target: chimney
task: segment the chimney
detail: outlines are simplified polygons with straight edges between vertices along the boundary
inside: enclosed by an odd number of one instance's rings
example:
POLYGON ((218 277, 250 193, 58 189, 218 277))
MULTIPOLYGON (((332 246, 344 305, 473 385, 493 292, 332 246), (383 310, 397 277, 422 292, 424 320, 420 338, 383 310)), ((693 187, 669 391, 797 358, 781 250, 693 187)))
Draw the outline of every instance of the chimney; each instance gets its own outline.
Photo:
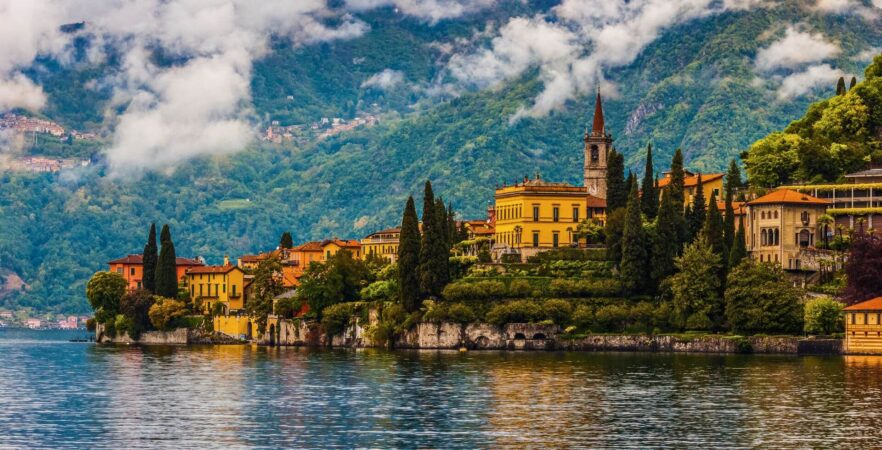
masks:
POLYGON ((230 263, 229 257, 230 256, 226 255, 224 257, 224 266, 228 266, 230 263))

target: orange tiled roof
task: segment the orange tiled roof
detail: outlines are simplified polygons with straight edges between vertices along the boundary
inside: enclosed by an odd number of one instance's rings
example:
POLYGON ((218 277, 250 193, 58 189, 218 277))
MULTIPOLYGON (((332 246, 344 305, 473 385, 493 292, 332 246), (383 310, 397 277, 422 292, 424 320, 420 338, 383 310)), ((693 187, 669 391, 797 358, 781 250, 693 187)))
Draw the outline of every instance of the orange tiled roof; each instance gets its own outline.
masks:
MULTIPOLYGON (((733 202, 732 204, 734 213, 736 216, 745 214, 744 206, 746 202, 733 202)), ((719 211, 724 212, 725 210, 725 201, 717 201, 717 207, 719 211)))
POLYGON ((322 248, 322 242, 316 241, 311 241, 300 245, 293 248, 292 251, 306 251, 321 252, 322 248))
POLYGON ((210 274, 227 273, 233 270, 241 270, 237 266, 233 265, 227 265, 223 266, 207 266, 195 267, 186 271, 189 274, 210 274))
MULTIPOLYGON (((122 264, 139 265, 143 264, 143 258, 142 254, 130 254, 124 257, 116 259, 108 262, 108 264, 122 264)), ((203 266, 204 264, 198 260, 188 258, 176 257, 176 266, 203 266)))
POLYGON ((322 242, 322 247, 323 247, 332 243, 342 248, 361 248, 361 244, 357 240, 337 239, 331 239, 322 242))
MULTIPOLYGON (((725 175, 722 173, 710 173, 708 174, 700 174, 702 178, 702 182, 705 183, 711 182, 721 178, 725 175)), ((684 187, 693 187, 697 185, 698 175, 692 176, 686 176, 684 179, 684 187)), ((671 178, 666 177, 658 181, 659 187, 664 187, 670 184, 671 178)))
POLYGON ((859 303, 844 308, 844 310, 849 311, 875 310, 882 310, 882 297, 878 297, 859 303))
POLYGON ((593 208, 606 208, 607 204, 606 199, 600 198, 589 194, 587 197, 587 206, 593 208))
POLYGON ((790 204, 828 205, 832 203, 815 197, 788 189, 780 189, 748 202, 747 205, 772 204, 779 204, 781 203, 790 204))

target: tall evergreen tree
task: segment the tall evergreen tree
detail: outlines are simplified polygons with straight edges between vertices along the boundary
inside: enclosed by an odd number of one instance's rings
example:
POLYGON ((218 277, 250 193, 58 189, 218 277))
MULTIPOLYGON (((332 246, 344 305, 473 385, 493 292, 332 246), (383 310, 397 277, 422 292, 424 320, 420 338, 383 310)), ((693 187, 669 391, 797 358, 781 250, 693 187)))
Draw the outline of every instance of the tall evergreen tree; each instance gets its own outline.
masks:
POLYGON ((671 191, 671 199, 678 211, 683 211, 685 204, 685 175, 683 155, 679 147, 675 152, 671 162, 670 175, 671 180, 667 188, 671 191))
POLYGON ((740 217, 738 230, 735 234, 734 241, 729 252, 728 268, 735 268, 747 255, 745 234, 743 217, 740 217))
POLYGON ((440 236, 439 241, 435 250, 436 266, 440 269, 439 278, 439 286, 436 295, 440 295, 441 291, 449 281, 449 261, 451 246, 451 240, 449 224, 449 220, 446 207, 443 198, 436 198, 436 208, 435 215, 437 228, 440 236))
POLYGON ((459 231, 456 225, 455 212, 453 208, 452 203, 448 203, 446 214, 447 219, 448 239, 448 248, 452 249, 454 245, 464 239, 459 239, 459 231))
POLYGON ((625 198, 625 206, 627 206, 627 202, 630 198, 630 193, 632 189, 636 187, 637 182, 635 176, 631 170, 629 170, 625 185, 625 192, 629 194, 625 198))
POLYGON ((398 253, 398 277, 400 293, 400 300, 403 307, 409 312, 417 311, 420 306, 420 270, 421 238, 419 228, 419 222, 416 212, 413 197, 409 197, 404 210, 402 219, 398 253))
POLYGON ((642 181, 641 190, 641 201, 643 214, 650 220, 654 220, 656 216, 659 205, 658 195, 655 188, 655 180, 652 155, 652 148, 650 143, 647 147, 647 153, 646 157, 645 170, 642 181))
POLYGON ((723 234, 725 247, 728 249, 732 248, 735 237, 736 230, 735 227, 735 214, 733 204, 733 200, 734 192, 727 189, 725 201, 725 208, 723 220, 723 234))
POLYGON ((620 265, 620 272, 624 290, 628 293, 633 294, 643 292, 646 287, 648 268, 647 242, 642 222, 641 204, 635 181, 632 185, 627 205, 621 245, 622 251, 622 257, 620 265))
POLYGON ((283 249, 290 249, 294 247, 292 235, 288 231, 284 231, 281 236, 279 247, 283 249))
POLYGON ((438 209, 430 182, 426 181, 424 195, 423 222, 423 230, 420 257, 420 286, 425 296, 439 296, 448 278, 448 269, 449 250, 447 246, 445 235, 446 223, 446 214, 442 217, 438 217, 438 209))
POLYGON ((845 82, 844 77, 840 77, 838 80, 836 88, 836 94, 839 95, 844 95, 847 91, 845 82))
MULTIPOLYGON (((729 257, 728 256, 728 250, 725 244, 723 233, 723 218, 717 206, 716 195, 712 193, 704 225, 701 231, 701 236, 705 241, 713 252, 720 256, 720 264, 718 276, 720 277, 720 295, 724 292, 729 257)), ((718 313, 722 314, 722 308, 718 313)))
POLYGON ((853 76, 851 79, 849 86, 849 91, 854 88, 857 83, 856 77, 853 76))
POLYGON ((449 225, 447 211, 443 197, 437 197, 435 203, 436 210, 434 214, 437 219, 438 229, 443 241, 444 245, 449 248, 450 237, 449 232, 449 225))
POLYGON ((706 219, 707 203, 706 199, 704 195, 702 176, 698 174, 697 179, 696 190, 691 207, 689 216, 687 216, 687 224, 689 236, 689 240, 693 240, 701 230, 706 219))
POLYGON ((611 149, 608 154, 607 161, 607 172, 606 176, 607 192, 607 212, 608 214, 620 208, 625 208, 627 201, 628 191, 626 190, 624 172, 624 157, 614 149, 611 149))
POLYGON ((652 236, 651 269, 650 273, 654 288, 657 288, 660 282, 675 272, 675 259, 679 253, 679 231, 678 227, 682 219, 671 198, 669 190, 662 191, 662 197, 656 220, 655 232, 652 236))
POLYGON ((733 192, 733 199, 735 192, 744 187, 741 177, 740 169, 735 159, 731 159, 724 181, 724 188, 727 194, 731 191, 733 192))
POLYGON ((142 256, 142 268, 143 272, 142 279, 142 287, 146 290, 152 293, 156 291, 156 275, 158 256, 158 248, 156 238, 156 232, 155 223, 151 223, 146 244, 142 256))
POLYGON ((160 236, 160 241, 161 247, 157 262, 156 271, 156 289, 155 293, 160 296, 170 298, 177 298, 178 284, 176 269, 176 255, 168 224, 164 224, 160 236))

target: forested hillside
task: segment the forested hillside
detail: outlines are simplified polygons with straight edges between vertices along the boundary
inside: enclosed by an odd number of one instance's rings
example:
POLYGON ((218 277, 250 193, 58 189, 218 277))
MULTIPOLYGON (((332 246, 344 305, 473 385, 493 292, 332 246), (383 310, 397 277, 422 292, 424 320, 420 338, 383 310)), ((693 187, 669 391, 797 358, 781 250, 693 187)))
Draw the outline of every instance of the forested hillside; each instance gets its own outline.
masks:
MULTIPOLYGON (((512 2, 455 20, 430 23, 378 10, 360 15, 371 27, 362 37, 296 48, 280 39, 269 54, 255 64, 251 87, 255 123, 305 124, 323 117, 350 117, 373 108, 384 118, 378 126, 357 130, 306 145, 252 143, 247 150, 228 156, 194 159, 172 170, 108 177, 101 165, 55 174, 0 173, 0 275, 14 271, 29 285, 24 291, 3 293, 0 308, 30 306, 40 311, 86 312, 83 286, 88 277, 115 256, 141 251, 150 221, 170 223, 179 256, 206 256, 210 262, 274 246, 281 231, 290 230, 296 241, 334 236, 357 237, 398 222, 405 197, 417 193, 424 179, 432 179, 437 191, 468 217, 482 217, 496 184, 540 171, 544 178, 580 183, 583 131, 591 118, 593 99, 581 97, 545 117, 510 119, 544 87, 536 68, 485 90, 466 87, 440 92, 432 88, 445 85, 450 46, 479 47, 491 40, 478 31, 512 17, 547 12, 556 2, 512 2), (394 89, 382 89, 366 81, 387 69, 403 74, 394 89)), ((846 15, 813 14, 797 6, 728 12, 699 18, 665 30, 630 63, 603 74, 616 88, 604 91, 607 126, 636 172, 647 143, 652 142, 658 170, 664 168, 676 148, 683 147, 690 169, 719 170, 758 139, 798 118, 811 102, 832 94, 835 86, 782 99, 771 84, 784 75, 756 70, 756 53, 786 35, 788 23, 822 31, 842 49, 828 59, 847 73, 860 74, 869 61, 858 53, 882 45, 882 32, 876 24, 846 15)), ((111 54, 101 65, 79 64, 62 66, 43 59, 29 72, 47 91, 49 102, 41 114, 65 125, 83 129, 108 128, 104 118, 112 93, 89 81, 120 63, 111 54)), ((90 151, 99 160, 102 147, 90 151)))

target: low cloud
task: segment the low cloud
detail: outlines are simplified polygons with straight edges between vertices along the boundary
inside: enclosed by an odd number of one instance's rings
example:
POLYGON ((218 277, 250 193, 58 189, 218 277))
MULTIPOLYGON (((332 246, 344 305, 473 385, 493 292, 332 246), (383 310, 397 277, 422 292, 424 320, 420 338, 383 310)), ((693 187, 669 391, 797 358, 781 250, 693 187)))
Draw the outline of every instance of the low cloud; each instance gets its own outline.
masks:
POLYGON ((364 11, 384 7, 393 7, 400 13, 415 17, 435 23, 441 20, 456 18, 494 5, 497 0, 346 0, 346 7, 354 11, 364 11))
POLYGON ((827 40, 823 34, 799 31, 793 26, 789 26, 786 30, 784 37, 776 41, 769 46, 758 51, 755 61, 755 65, 759 70, 767 72, 782 68, 789 69, 795 69, 813 63, 824 61, 839 55, 841 51, 838 45, 827 40))
POLYGON ((396 87, 404 82, 404 74, 400 71, 388 69, 384 69, 384 70, 371 76, 361 84, 361 88, 374 88, 386 90, 396 87))
POLYGON ((812 91, 821 88, 832 90, 835 86, 836 81, 841 77, 848 77, 849 75, 840 69, 836 69, 827 64, 822 64, 809 67, 803 71, 786 76, 781 80, 781 84, 777 91, 777 95, 780 100, 786 100, 807 94, 812 91))

